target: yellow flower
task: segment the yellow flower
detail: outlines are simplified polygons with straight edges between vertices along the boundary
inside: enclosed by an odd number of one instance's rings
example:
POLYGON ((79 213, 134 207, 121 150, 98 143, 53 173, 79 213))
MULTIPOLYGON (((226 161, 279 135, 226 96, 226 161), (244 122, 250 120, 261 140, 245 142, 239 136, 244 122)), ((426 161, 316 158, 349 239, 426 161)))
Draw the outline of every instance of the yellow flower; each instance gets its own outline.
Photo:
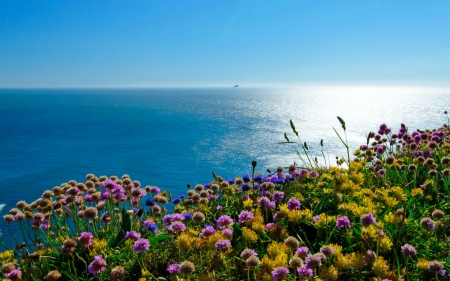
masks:
POLYGON ((146 269, 142 268, 141 270, 141 274, 143 278, 140 278, 146 280, 146 278, 151 276, 150 272, 146 269))
POLYGON ((399 201, 395 198, 391 197, 385 197, 384 200, 385 205, 390 208, 393 208, 398 205, 399 201))
POLYGON ((213 250, 214 248, 215 250, 215 245, 219 240, 223 239, 221 233, 216 233, 212 235, 208 237, 207 237, 206 241, 209 249, 213 250))
POLYGON ((381 256, 378 256, 373 264, 373 265, 372 269, 376 275, 380 277, 385 275, 389 269, 389 267, 386 260, 381 256))
POLYGON ((276 243, 278 242, 273 242, 267 246, 267 253, 269 256, 269 257, 273 258, 281 254, 286 254, 290 252, 290 249, 282 242, 276 243))
POLYGON ((366 227, 362 227, 362 233, 361 235, 367 239, 377 240, 379 235, 378 231, 376 227, 372 225, 370 225, 366 227))
POLYGON ((292 211, 291 211, 287 214, 290 222, 295 223, 299 223, 302 218, 302 211, 300 210, 294 210, 292 211))
POLYGON ((175 240, 181 250, 191 250, 192 248, 191 244, 192 242, 192 237, 189 235, 183 232, 175 240))
POLYGON ((206 213, 210 211, 210 207, 209 206, 204 204, 200 204, 198 208, 200 212, 206 213))
POLYGON ((94 238, 92 244, 92 249, 89 254, 91 255, 89 256, 93 256, 97 255, 103 251, 103 249, 105 249, 107 245, 107 243, 106 239, 101 239, 101 240, 94 238))
POLYGON ((392 240, 391 242, 390 238, 386 235, 381 238, 380 243, 379 245, 382 250, 385 251, 385 252, 390 250, 393 245, 392 240))
POLYGON ((420 188, 415 188, 411 190, 411 196, 414 197, 423 196, 423 190, 420 188))
POLYGON ((324 213, 321 213, 319 216, 319 220, 315 222, 315 225, 319 228, 324 228, 329 224, 335 222, 336 218, 335 216, 328 216, 324 213))
POLYGON ((356 172, 352 172, 350 176, 350 180, 356 184, 356 185, 361 186, 364 182, 364 174, 356 172))
POLYGON ((335 244, 329 244, 328 246, 334 249, 335 251, 336 252, 332 255, 336 256, 340 254, 342 250, 342 246, 335 244))
POLYGON ((361 270, 364 266, 364 262, 363 255, 361 255, 358 251, 357 253, 353 252, 351 255, 351 259, 352 265, 356 270, 361 270))
POLYGON ((398 201, 405 201, 407 200, 407 196, 404 193, 403 189, 399 187, 395 186, 390 188, 392 189, 391 190, 398 201))
POLYGON ((265 225, 262 223, 258 221, 252 223, 252 228, 256 233, 260 233, 264 232, 265 228, 265 225))
POLYGON ((288 209, 287 204, 282 204, 279 206, 279 210, 285 215, 288 216, 291 211, 288 209))
POLYGON ((253 201, 250 199, 246 199, 248 200, 243 201, 243 207, 244 209, 249 210, 251 209, 253 205, 253 201))
POLYGON ((334 266, 341 270, 349 269, 352 267, 352 263, 351 256, 348 254, 344 255, 339 253, 334 262, 334 266))
POLYGON ((395 225, 396 224, 400 222, 401 219, 402 218, 396 215, 391 212, 390 212, 384 216, 384 219, 387 224, 395 225))
POLYGON ((321 278, 328 280, 334 281, 337 280, 338 276, 338 270, 332 265, 331 264, 328 268, 326 267, 321 267, 320 270, 319 274, 321 278))
POLYGON ((419 269, 424 270, 428 270, 428 266, 429 262, 425 259, 419 258, 418 261, 417 265, 419 269))
POLYGON ((258 239, 258 237, 256 233, 252 230, 246 227, 243 227, 242 230, 242 237, 249 243, 255 243, 258 239))
POLYGON ((261 267, 262 269, 266 269, 266 271, 270 272, 272 271, 274 267, 273 262, 268 256, 269 255, 264 255, 264 256, 261 262, 261 267))
MULTIPOLYGON (((356 162, 354 161, 350 163, 350 169, 355 171, 361 169, 363 165, 361 162, 356 162)), ((354 172, 351 174, 355 173, 356 175, 356 172, 354 172)))
POLYGON ((13 256, 14 254, 15 253, 11 250, 7 250, 1 253, 0 254, 0 260, 6 260, 13 256))
POLYGON ((357 204, 353 202, 348 202, 350 203, 343 203, 338 205, 338 209, 342 211, 347 214, 350 213, 354 215, 358 215, 358 206, 357 204))
POLYGON ((280 253, 280 254, 276 256, 273 262, 273 266, 276 267, 287 267, 288 258, 287 254, 283 253, 280 253))

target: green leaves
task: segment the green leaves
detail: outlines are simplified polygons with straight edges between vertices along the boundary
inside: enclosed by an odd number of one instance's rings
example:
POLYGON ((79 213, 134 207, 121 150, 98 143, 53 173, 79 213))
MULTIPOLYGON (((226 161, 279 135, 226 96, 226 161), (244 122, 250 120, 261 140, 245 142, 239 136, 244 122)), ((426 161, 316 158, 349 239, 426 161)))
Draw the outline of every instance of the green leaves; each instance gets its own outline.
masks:
POLYGON ((345 122, 341 117, 337 116, 337 118, 341 124, 343 129, 344 129, 345 132, 346 128, 345 122))

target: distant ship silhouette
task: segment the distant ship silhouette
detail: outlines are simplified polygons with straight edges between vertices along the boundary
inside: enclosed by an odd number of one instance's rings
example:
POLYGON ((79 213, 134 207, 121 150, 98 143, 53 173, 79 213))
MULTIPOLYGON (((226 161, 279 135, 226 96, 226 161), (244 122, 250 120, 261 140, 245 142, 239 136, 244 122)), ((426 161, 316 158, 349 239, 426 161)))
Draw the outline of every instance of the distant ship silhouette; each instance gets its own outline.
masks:
POLYGON ((232 87, 235 88, 239 86, 237 83, 235 86, 232 87))

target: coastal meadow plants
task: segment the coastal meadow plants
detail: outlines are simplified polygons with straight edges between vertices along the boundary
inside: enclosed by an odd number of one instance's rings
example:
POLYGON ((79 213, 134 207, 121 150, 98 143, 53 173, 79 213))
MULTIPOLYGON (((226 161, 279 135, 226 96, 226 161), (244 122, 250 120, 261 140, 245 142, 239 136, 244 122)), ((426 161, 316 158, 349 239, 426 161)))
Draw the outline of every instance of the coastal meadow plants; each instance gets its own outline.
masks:
MULTIPOLYGON (((107 177, 88 174, 83 182, 69 181, 44 192, 41 197, 30 203, 21 201, 3 217, 7 224, 20 224, 21 235, 14 237, 15 247, 11 249, 3 243, 4 251, 0 253, 2 268, 0 276, 4 280, 268 280, 371 280, 375 281, 422 280, 449 280, 450 248, 450 126, 446 125, 438 129, 410 132, 404 124, 396 134, 384 123, 377 131, 369 133, 367 142, 354 151, 352 160, 346 140, 344 119, 339 118, 345 137, 338 136, 346 146, 348 154, 345 158, 338 158, 336 164, 321 167, 310 153, 306 142, 301 142, 292 120, 290 125, 302 148, 298 152, 303 166, 277 167, 275 171, 262 174, 255 173, 256 161, 252 162, 252 173, 229 178, 225 178, 214 173, 210 182, 187 187, 186 194, 173 195, 154 186, 143 186, 128 175, 107 177), (173 205, 173 213, 168 213, 169 205, 173 205)), ((286 142, 292 143, 285 133, 286 142)))

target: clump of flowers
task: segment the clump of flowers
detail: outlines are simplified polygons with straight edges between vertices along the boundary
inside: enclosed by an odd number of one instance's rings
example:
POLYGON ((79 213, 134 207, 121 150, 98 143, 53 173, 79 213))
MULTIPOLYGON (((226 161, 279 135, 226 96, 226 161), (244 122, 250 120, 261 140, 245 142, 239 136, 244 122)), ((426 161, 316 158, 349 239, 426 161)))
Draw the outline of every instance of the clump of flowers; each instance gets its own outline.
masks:
MULTIPOLYGON (((411 132, 403 123, 397 133, 384 123, 374 132, 369 133, 366 143, 360 146, 353 155, 336 159, 336 164, 321 167, 310 153, 307 143, 299 141, 301 163, 277 167, 272 171, 255 171, 258 162, 252 162, 253 171, 240 177, 224 178, 214 173, 210 182, 189 186, 187 193, 174 195, 155 186, 143 186, 128 175, 107 177, 90 174, 81 182, 69 181, 44 192, 36 201, 29 203, 21 201, 3 217, 7 226, 17 224, 22 231, 13 237, 17 242, 0 254, 1 271, 0 280, 56 280, 64 278, 72 280, 156 280, 159 276, 169 280, 211 280, 215 278, 226 280, 424 280, 448 278, 448 239, 450 227, 450 159, 450 126, 429 130, 411 132)), ((291 121, 291 128, 296 136, 300 135, 291 121)), ((345 135, 346 123, 339 119, 345 135)), ((347 147, 345 136, 338 135, 347 147)))

